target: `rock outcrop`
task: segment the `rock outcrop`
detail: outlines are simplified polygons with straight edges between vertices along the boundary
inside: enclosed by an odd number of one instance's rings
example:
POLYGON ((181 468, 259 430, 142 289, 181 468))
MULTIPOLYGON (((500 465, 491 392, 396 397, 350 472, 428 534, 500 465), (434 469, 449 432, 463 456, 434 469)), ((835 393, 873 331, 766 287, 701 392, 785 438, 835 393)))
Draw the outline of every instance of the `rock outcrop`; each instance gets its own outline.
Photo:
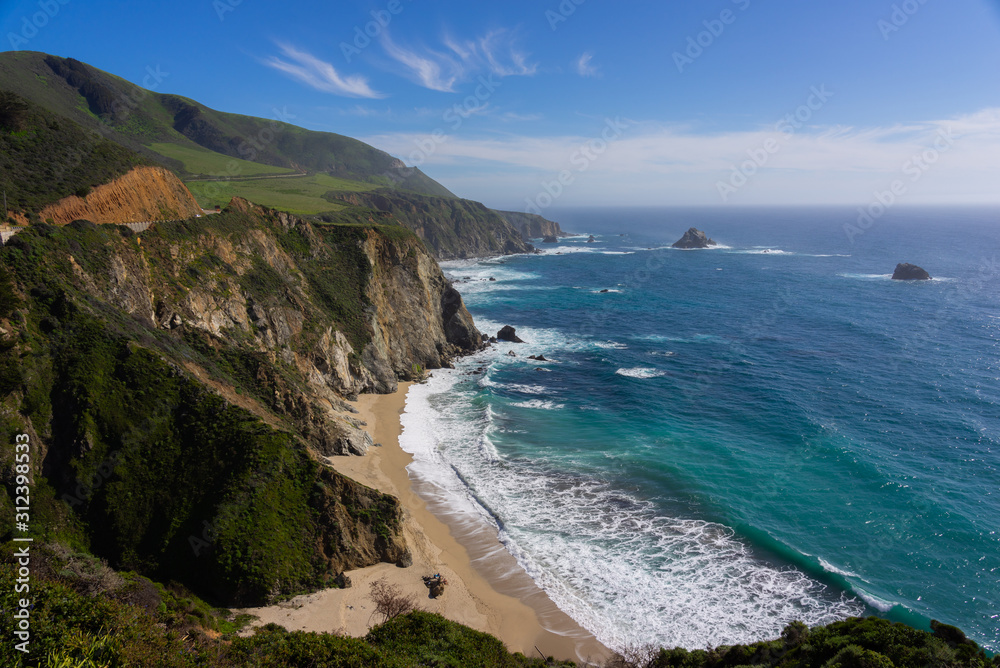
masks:
POLYGON ((494 211, 518 230, 525 241, 547 237, 563 237, 570 235, 562 230, 559 223, 546 219, 539 215, 527 213, 507 211, 494 211))
POLYGON ((497 334, 495 338, 499 341, 504 341, 516 343, 524 343, 524 341, 518 337, 517 337, 515 328, 509 325, 505 325, 497 334))
POLYGON ((97 186, 86 197, 69 196, 43 208, 38 216, 44 221, 50 219, 61 226, 79 218, 102 224, 186 219, 199 215, 203 212, 192 194, 172 172, 161 167, 139 166, 111 182, 97 186))
POLYGON ((702 249, 717 245, 715 241, 707 237, 704 232, 692 227, 676 242, 671 246, 681 249, 702 249))
POLYGON ((920 267, 909 263, 898 263, 892 276, 892 280, 929 280, 932 278, 927 271, 920 267))
POLYGON ((552 235, 548 235, 543 238, 543 243, 550 244, 554 244, 558 243, 558 238, 552 235))

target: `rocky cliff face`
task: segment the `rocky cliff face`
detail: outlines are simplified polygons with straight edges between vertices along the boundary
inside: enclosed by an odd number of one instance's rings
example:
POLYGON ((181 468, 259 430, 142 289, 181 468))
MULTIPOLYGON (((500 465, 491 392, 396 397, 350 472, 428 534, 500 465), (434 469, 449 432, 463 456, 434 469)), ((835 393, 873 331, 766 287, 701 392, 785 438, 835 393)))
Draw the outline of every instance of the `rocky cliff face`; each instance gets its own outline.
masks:
POLYGON ((364 193, 328 193, 327 199, 335 203, 352 205, 389 215, 385 220, 396 223, 412 231, 423 241, 438 259, 448 260, 532 252, 533 248, 514 227, 498 214, 480 203, 456 198, 434 197, 409 193, 397 193, 389 191, 364 193))
POLYGON ((542 239, 546 237, 563 237, 570 235, 562 230, 559 223, 546 219, 540 215, 518 212, 498 210, 494 212, 503 218, 517 230, 525 241, 533 239, 542 239))
POLYGON ((203 212, 193 196, 184 185, 172 172, 160 167, 140 166, 105 184, 96 187, 84 197, 69 196, 43 208, 39 215, 42 220, 52 219, 56 224, 62 225, 78 219, 85 219, 97 223, 120 223, 183 219, 199 215, 203 212))
MULTIPOLYGON (((407 562, 398 502, 336 474, 327 456, 364 453, 372 443, 343 399, 364 391, 387 392, 420 371, 448 365, 453 356, 478 349, 481 338, 461 300, 418 238, 401 227, 315 224, 235 199, 223 214, 157 225, 137 236, 125 228, 78 221, 63 227, 36 225, 14 237, 0 252, 0 431, 25 431, 33 435, 40 484, 52 486, 47 512, 65 516, 68 503, 95 550, 116 565, 210 589, 223 600, 247 603, 316 584, 319 577, 379 561, 407 562)), ((0 495, 0 517, 11 511, 10 499, 0 495)))

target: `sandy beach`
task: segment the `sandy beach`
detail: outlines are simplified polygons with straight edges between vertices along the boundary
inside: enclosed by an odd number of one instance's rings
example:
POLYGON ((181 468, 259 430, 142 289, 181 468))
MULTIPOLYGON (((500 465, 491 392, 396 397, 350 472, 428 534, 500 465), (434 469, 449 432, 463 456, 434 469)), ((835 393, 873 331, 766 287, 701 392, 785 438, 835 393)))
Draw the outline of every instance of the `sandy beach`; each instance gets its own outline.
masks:
POLYGON ((404 509, 404 535, 413 556, 413 566, 403 569, 388 563, 348 572, 354 586, 346 590, 328 589, 268 607, 245 610, 259 618, 252 626, 274 622, 288 629, 363 636, 376 623, 368 585, 381 577, 417 599, 418 607, 499 637, 512 652, 599 663, 610 654, 593 636, 555 606, 500 544, 488 523, 449 516, 448 510, 430 496, 430 504, 419 495, 419 481, 412 481, 406 468, 413 458, 399 447, 400 423, 409 383, 401 383, 398 391, 390 395, 364 395, 354 404, 377 445, 366 457, 336 457, 328 460, 338 471, 366 485, 398 497, 404 509), (421 576, 439 573, 449 581, 444 595, 432 600, 421 576))

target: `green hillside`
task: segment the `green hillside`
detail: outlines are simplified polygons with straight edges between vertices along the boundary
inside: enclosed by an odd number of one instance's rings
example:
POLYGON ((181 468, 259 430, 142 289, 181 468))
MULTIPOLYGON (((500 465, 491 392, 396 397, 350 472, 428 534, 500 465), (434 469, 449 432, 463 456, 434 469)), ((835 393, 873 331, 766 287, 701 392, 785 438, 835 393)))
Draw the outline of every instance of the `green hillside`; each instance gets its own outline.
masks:
MULTIPOLYGON (((35 52, 0 52, 0 89, 11 90, 53 112, 70 118, 86 128, 99 130, 110 139, 153 158, 186 177, 203 174, 206 167, 223 166, 213 175, 237 177, 251 175, 246 171, 230 174, 225 161, 213 163, 205 151, 258 164, 250 169, 259 174, 269 168, 326 173, 331 176, 427 195, 454 197, 452 193, 417 169, 407 169, 399 159, 357 140, 333 133, 310 131, 284 122, 216 111, 187 98, 150 91, 74 59, 66 59, 35 52), (165 143, 181 148, 164 148, 165 143)), ((148 74, 149 86, 162 85, 163 76, 154 70, 148 74)))
POLYGON ((45 110, 12 92, 0 90, 0 186, 5 192, 9 210, 35 214, 47 204, 70 195, 85 195, 92 188, 123 174, 136 165, 152 163, 150 159, 114 142, 88 132, 76 123, 45 110))

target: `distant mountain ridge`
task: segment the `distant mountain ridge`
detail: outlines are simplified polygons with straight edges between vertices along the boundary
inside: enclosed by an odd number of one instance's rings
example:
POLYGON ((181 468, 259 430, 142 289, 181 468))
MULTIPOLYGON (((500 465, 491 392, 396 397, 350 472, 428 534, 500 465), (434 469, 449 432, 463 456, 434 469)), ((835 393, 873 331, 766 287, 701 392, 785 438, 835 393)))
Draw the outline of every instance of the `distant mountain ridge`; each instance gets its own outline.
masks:
MULTIPOLYGON (((80 61, 34 52, 0 52, 0 90, 17 95, 36 112, 34 134, 49 136, 60 117, 70 122, 72 138, 51 140, 42 153, 53 153, 57 143, 69 146, 98 143, 109 157, 98 162, 108 163, 100 174, 81 173, 72 182, 43 196, 36 192, 16 200, 25 215, 14 217, 23 223, 45 206, 70 195, 81 195, 140 164, 160 164, 183 178, 203 208, 226 204, 232 196, 301 215, 322 215, 325 220, 370 221, 401 225, 417 233, 439 260, 532 252, 528 239, 561 232, 556 223, 528 214, 492 211, 478 202, 461 199, 416 168, 412 168, 387 153, 354 139, 333 133, 311 131, 286 123, 287 113, 275 109, 276 121, 217 111, 181 96, 152 92, 80 61)), ((152 88, 161 84, 166 74, 150 67, 147 77, 152 88)), ((45 175, 33 175, 35 187, 46 182, 45 175)))

